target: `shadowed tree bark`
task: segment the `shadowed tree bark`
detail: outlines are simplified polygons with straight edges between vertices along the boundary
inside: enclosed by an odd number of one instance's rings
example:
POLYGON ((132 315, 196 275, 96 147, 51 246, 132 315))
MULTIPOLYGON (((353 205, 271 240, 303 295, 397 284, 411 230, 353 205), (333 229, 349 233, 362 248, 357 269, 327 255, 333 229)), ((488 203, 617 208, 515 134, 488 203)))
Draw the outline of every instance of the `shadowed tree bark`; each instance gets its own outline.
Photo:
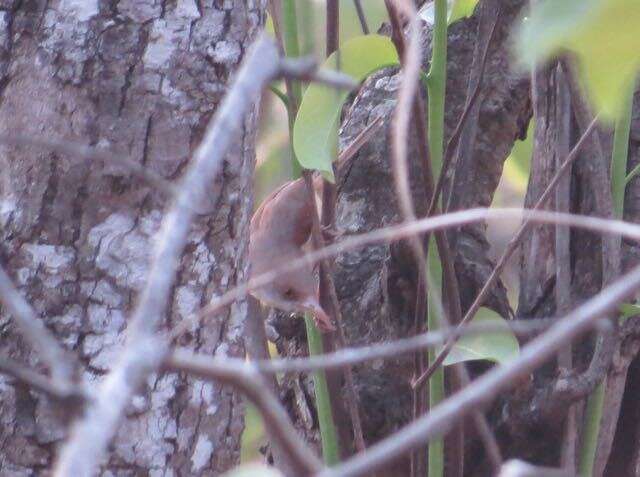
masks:
MULTIPOLYGON (((519 14, 524 1, 505 1, 490 48, 481 88, 475 131, 466 152, 458 155, 454 176, 448 177, 444 187, 452 210, 490 204, 501 175, 503 163, 516 139, 524 134, 530 117, 529 80, 510 69, 509 33, 515 19, 519 14)), ((337 227, 347 233, 362 233, 400 221, 400 216, 395 195, 390 160, 390 124, 399 82, 397 71, 387 71, 375 75, 365 83, 344 116, 340 137, 341 145, 349 144, 364 127, 380 115, 385 119, 385 133, 375 135, 338 174, 337 227)), ((403 246, 376 245, 342 255, 336 261, 336 286, 341 302, 347 337, 350 344, 359 345, 396 339, 413 333, 415 293, 415 268, 410 250, 403 246)), ((370 444, 390 434, 411 420, 412 403, 409 383, 413 375, 412 357, 406 356, 356 367, 355 372, 365 436, 370 444)), ((463 111, 471 66, 474 62, 479 18, 477 12, 472 18, 451 25, 449 34, 445 143, 449 139, 463 111)), ((484 225, 466 227, 450 235, 463 309, 469 306, 494 266, 488 256, 489 245, 484 234, 484 225)), ((310 419, 314 411, 307 398, 311 393, 304 378, 290 375, 284 391, 298 426, 311 439, 317 439, 317 430, 310 419)), ((304 327, 297 322, 281 318, 274 321, 281 352, 288 355, 305 354, 304 327)), ((411 138, 409 158, 411 184, 418 215, 424 215, 428 205, 415 138, 411 138)), ((487 304, 506 317, 510 311, 504 287, 499 283, 487 304)), ((430 53, 431 33, 429 25, 423 24, 423 51, 425 72, 430 53)), ((389 470, 392 475, 406 475, 407 469, 395 466, 389 470)), ((350 428, 346 420, 338 424, 350 428)))
MULTIPOLYGON (((136 2, 8 0, 0 1, 0 134, 22 134, 38 138, 72 140, 107 148, 170 180, 179 177, 247 47, 264 21, 265 1, 223 2, 189 0, 136 2)), ((85 370, 80 377, 90 384, 100 380, 118 355, 127 325, 126 319, 145 280, 151 243, 165 208, 166 197, 119 166, 26 147, 0 147, 0 260, 24 295, 64 345, 78 355, 85 370)), ((238 463, 243 416, 241 399, 231 389, 184 376, 155 375, 134 399, 112 445, 110 457, 104 464, 105 475, 216 475, 238 463)), ((205 304, 209 298, 246 279, 246 252, 251 207, 256 112, 250 113, 225 162, 218 195, 210 197, 192 230, 174 287, 166 325, 170 327, 205 304)), ((32 475, 51 466, 58 445, 66 436, 66 416, 46 398, 0 375, 0 465, 3 475, 32 475)), ((244 356, 242 335, 246 304, 242 302, 219 314, 181 339, 182 344, 209 354, 244 356)), ((28 349, 5 310, 0 307, 0 338, 2 354, 39 369, 38 350, 28 349)))
MULTIPOLYGON (((514 70, 509 41, 510 30, 526 2, 514 0, 500 3, 501 8, 480 89, 477 111, 472 110, 457 153, 454 172, 445 179, 446 202, 451 210, 490 205, 502 171, 502 164, 516 139, 523 136, 534 109, 538 117, 535 134, 536 147, 525 205, 532 206, 588 124, 575 110, 576 101, 554 63, 537 73, 532 98, 530 80, 514 70)), ((505 457, 515 456, 538 464, 559 466, 564 420, 569 404, 587 395, 614 359, 608 377, 608 394, 597 465, 601 473, 614 438, 619 409, 630 416, 614 442, 623 441, 640 430, 632 403, 633 383, 627 383, 626 404, 621 406, 627 370, 637 351, 637 327, 630 322, 620 331, 621 340, 596 365, 593 373, 583 373, 591 361, 593 339, 576 346, 573 375, 560 377, 553 362, 535 374, 530 382, 522 382, 487 410, 505 457)), ((365 232, 400 221, 391 174, 389 124, 400 78, 391 71, 376 74, 365 83, 344 115, 340 137, 343 147, 380 114, 387 122, 387 133, 375 136, 338 175, 337 226, 349 234, 365 232)), ((376 245, 342 255, 335 261, 336 283, 350 344, 365 344, 395 339, 412 333, 415 296, 415 269, 410 251, 401 245, 376 245)), ((370 444, 389 435, 411 420, 412 399, 409 383, 414 374, 410 356, 355 367, 365 437, 370 444)), ((521 256, 521 290, 517 318, 550 317, 556 312, 556 238, 553 226, 533 226, 523 242, 521 256)), ((611 146, 610 133, 601 129, 597 135, 604 158, 591 140, 578 158, 565 191, 570 212, 604 216, 611 203, 607 173, 611 146)), ((449 26, 445 144, 462 113, 470 79, 476 72, 480 1, 475 16, 449 26)), ((577 230, 569 233, 569 292, 566 298, 571 308, 597 293, 603 284, 617 275, 614 259, 597 234, 577 230)), ((492 269, 483 225, 462 228, 450 233, 463 310, 468 308, 492 269)), ((306 378, 289 376, 284 392, 298 426, 310 439, 317 438, 306 378)), ((274 321, 281 353, 293 355, 306 353, 302 325, 281 318, 274 321)), ((468 424, 466 475, 491 475, 472 425, 468 424)), ((416 145, 410 149, 410 176, 418 214, 425 214, 426 202, 416 145)), ((620 448, 615 445, 609 467, 628 470, 630 476, 638 466, 638 447, 628 443, 620 448), (636 457, 625 460, 628 451, 636 457)), ((486 304, 506 317, 510 312, 503 285, 496 286, 486 304)), ((626 219, 636 220, 638 178, 627 187, 626 219)), ((635 116, 630 147, 631 164, 637 164, 639 122, 635 116)), ((637 247, 623 244, 623 270, 637 262, 637 247)), ((430 27, 425 24, 423 34, 425 63, 430 56, 430 27)), ((389 468, 389 475, 409 472, 396 464, 389 468)), ((479 373, 488 365, 479 363, 470 367, 479 373)), ((545 207, 555 210, 554 198, 545 207)), ((637 365, 631 372, 638 376, 637 365)))

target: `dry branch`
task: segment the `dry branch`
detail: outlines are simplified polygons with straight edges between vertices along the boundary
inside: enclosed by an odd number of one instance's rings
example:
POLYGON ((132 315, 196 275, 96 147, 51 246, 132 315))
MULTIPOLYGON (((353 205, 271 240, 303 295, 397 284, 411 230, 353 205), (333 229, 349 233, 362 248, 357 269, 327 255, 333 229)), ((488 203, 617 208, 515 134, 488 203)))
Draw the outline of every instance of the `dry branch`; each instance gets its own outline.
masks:
POLYGON ((640 286, 640 267, 636 267, 632 271, 574 310, 543 334, 523 348, 519 357, 510 362, 491 370, 464 389, 444 401, 423 417, 369 448, 365 455, 358 455, 337 466, 319 473, 319 477, 358 476, 367 475, 403 454, 444 433, 467 415, 491 402, 497 394, 512 387, 522 378, 532 372, 551 358, 568 343, 591 330, 599 319, 612 311, 622 302, 634 294, 640 286))
POLYGON ((20 331, 30 344, 33 350, 41 354, 54 379, 69 386, 73 379, 74 366, 70 355, 61 346, 55 338, 38 318, 32 308, 16 289, 6 271, 0 266, 0 299, 12 315, 16 324, 20 331))
POLYGON ((430 232, 489 220, 522 219, 535 223, 559 224, 581 228, 605 234, 618 235, 631 239, 640 241, 640 225, 622 221, 585 216, 544 211, 526 210, 515 208, 475 208, 417 220, 413 222, 377 229, 371 232, 352 236, 344 240, 308 254, 304 257, 294 260, 271 271, 260 275, 226 292, 221 296, 212 299, 211 303, 192 316, 187 318, 174 328, 170 338, 175 339, 195 324, 200 322, 220 309, 245 296, 250 291, 269 283, 280 275, 311 263, 371 244, 380 243, 388 243, 421 233, 430 232))
POLYGON ((296 465, 296 475, 308 475, 318 471, 323 466, 318 459, 303 442, 289 420, 288 415, 274 395, 268 391, 268 385, 254 366, 239 359, 222 359, 217 362, 213 361, 207 356, 198 356, 186 350, 175 350, 165 362, 164 367, 168 370, 187 373, 205 379, 220 382, 234 386, 247 396, 259 410, 265 421, 266 426, 275 437, 291 459, 296 465))

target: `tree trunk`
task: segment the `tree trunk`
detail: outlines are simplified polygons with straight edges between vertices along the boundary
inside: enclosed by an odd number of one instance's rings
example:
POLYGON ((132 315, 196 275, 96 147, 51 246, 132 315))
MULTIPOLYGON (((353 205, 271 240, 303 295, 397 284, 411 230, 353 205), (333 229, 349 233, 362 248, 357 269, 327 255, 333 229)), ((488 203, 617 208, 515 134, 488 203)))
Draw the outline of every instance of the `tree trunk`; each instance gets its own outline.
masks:
MULTIPOLYGON (((478 108, 474 112, 477 128, 464 153, 458 155, 454 176, 447 178, 445 188, 452 210, 490 205, 501 175, 503 163, 516 139, 524 134, 530 115, 529 80, 510 69, 509 32, 525 1, 503 1, 482 81, 478 108)), ((368 247, 340 255, 335 262, 336 283, 349 345, 361 345, 393 340, 413 334, 416 273, 413 257, 407 247, 383 244, 368 247)), ((399 81, 397 71, 386 71, 375 75, 365 83, 346 113, 342 125, 340 140, 342 146, 349 144, 364 127, 380 115, 384 118, 386 132, 373 137, 338 175, 337 227, 347 233, 362 233, 400 221, 400 216, 394 190, 390 159, 390 127, 399 81)), ((355 375, 365 438, 369 444, 389 435, 409 422, 412 416, 412 393, 409 384, 413 376, 413 360, 409 355, 355 367, 355 375)), ((475 51, 480 17, 477 12, 472 18, 451 24, 449 36, 447 82, 446 141, 450 138, 463 110, 471 66, 479 62, 475 51)), ((482 224, 465 228, 450 236, 460 288, 463 309, 468 307, 493 268, 482 224)), ((290 375, 285 392, 295 421, 310 440, 317 438, 317 429, 309 419, 309 391, 301 393, 300 379, 290 375)), ((305 350, 303 324, 285 319, 275 319, 280 353, 287 355, 303 354, 305 350)), ((418 215, 424 215, 428 205, 415 138, 412 137, 409 151, 411 184, 418 215)), ((506 317, 510 312, 504 287, 500 283, 488 299, 488 305, 506 317)), ((427 63, 430 56, 431 30, 425 23, 423 34, 423 69, 428 70, 427 63)), ((389 466, 389 475, 408 475, 408 460, 389 466)), ((338 423, 350 429, 349 421, 338 423)))
MULTIPOLYGON (((264 20, 265 1, 227 2, 180 0, 176 2, 0 0, 0 134, 76 141, 111 150, 170 180, 179 177, 246 49, 264 20)), ((85 382, 97 382, 108 371, 123 342, 128 315, 145 280, 152 241, 166 205, 166 197, 121 166, 55 153, 33 147, 0 147, 0 260, 22 293, 64 345, 80 358, 85 382)), ((228 388, 182 376, 158 374, 135 396, 103 467, 105 475, 215 475, 235 465, 239 458, 239 439, 244 425, 242 400, 228 388)), ((221 176, 221 194, 212 198, 192 230, 174 287, 166 324, 169 328, 208 302, 211 296, 245 280, 254 157, 255 115, 252 111, 228 155, 221 176)), ((67 418, 47 398, 0 375, 0 468, 2 475, 31 475, 50 467, 58 446, 67 434, 67 418)), ((179 343, 209 354, 244 356, 242 334, 246 305, 242 302, 214 316, 182 338, 179 343)), ((29 349, 13 326, 7 312, 0 309, 2 354, 39 369, 38 350, 29 349)))

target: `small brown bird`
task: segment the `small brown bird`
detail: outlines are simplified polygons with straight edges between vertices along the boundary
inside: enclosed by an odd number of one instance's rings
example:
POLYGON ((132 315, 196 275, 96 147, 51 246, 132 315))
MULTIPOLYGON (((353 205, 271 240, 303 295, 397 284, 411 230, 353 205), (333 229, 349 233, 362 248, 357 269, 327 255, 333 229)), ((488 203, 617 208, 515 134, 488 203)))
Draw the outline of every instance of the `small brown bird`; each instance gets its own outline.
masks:
MULTIPOLYGON (((254 277, 275 269, 285 263, 303 257, 310 238, 313 221, 313 202, 307 191, 303 178, 286 183, 267 197, 252 217, 250 228, 249 258, 251 266, 251 276, 254 277)), ((297 312, 308 311, 313 313, 319 328, 324 331, 330 331, 335 329, 329 316, 320 304, 317 276, 311 264, 280 275, 270 283, 251 292, 254 297, 266 304, 286 311, 297 312)), ((333 166, 337 169, 349 161, 359 150, 384 125, 383 116, 378 116, 366 126, 340 154, 333 166)), ((323 182, 321 175, 315 175, 313 183, 316 194, 320 191, 323 182)), ((337 231, 323 230, 323 232, 333 237, 337 231)))
MULTIPOLYGON (((312 225, 313 203, 302 178, 285 184, 268 196, 253 215, 250 226, 249 258, 251 266, 251 277, 256 276, 272 270, 283 264, 302 257, 311 234, 312 225)), ((317 277, 311 264, 300 268, 281 274, 268 284, 253 291, 252 295, 263 303, 286 311, 295 312, 307 311, 313 313, 319 328, 324 331, 335 330, 331 319, 319 303, 319 294, 317 277)), ((313 185, 319 187, 322 179, 318 176, 313 185)))

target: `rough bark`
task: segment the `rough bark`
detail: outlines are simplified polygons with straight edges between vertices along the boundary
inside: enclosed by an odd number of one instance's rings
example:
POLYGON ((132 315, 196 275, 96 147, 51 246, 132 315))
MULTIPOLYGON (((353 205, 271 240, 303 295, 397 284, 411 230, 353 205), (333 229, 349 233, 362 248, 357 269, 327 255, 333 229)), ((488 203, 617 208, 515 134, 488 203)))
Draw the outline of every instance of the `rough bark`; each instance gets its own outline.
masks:
MULTIPOLYGON (((456 177, 447 181, 446 187, 455 209, 489 205, 501 174, 503 162, 517 137, 522 135, 530 116, 528 79, 520 76, 509 67, 509 31, 524 2, 504 1, 489 56, 481 88, 476 136, 471 145, 471 153, 455 165, 456 177)), ((376 74, 366 82, 345 114, 340 135, 341 144, 348 144, 366 125, 380 115, 386 120, 385 133, 376 135, 338 175, 337 227, 347 233, 361 233, 400 221, 392 180, 389 127, 400 78, 395 70, 376 74)), ((412 334, 415 281, 415 269, 410 252, 401 245, 378 245, 347 253, 337 258, 335 266, 337 291, 340 298, 348 342, 355 345, 391 340, 412 334)), ((390 434, 409 421, 412 407, 409 383, 413 370, 412 359, 408 356, 357 367, 355 371, 365 438, 370 443, 390 434)), ((446 126, 446 140, 450 137, 463 110, 469 73, 473 60, 478 23, 477 16, 451 25, 449 37, 446 126)), ((482 226, 465 228, 451 237, 463 308, 468 307, 493 266, 487 255, 488 246, 482 226)), ((291 355, 305 353, 302 327, 293 320, 274 320, 280 352, 291 355)), ((422 175, 414 137, 409 156, 411 183, 418 214, 424 214, 428 205, 421 179, 422 175)), ((315 436, 316 428, 308 418, 314 416, 309 411, 308 400, 290 399, 292 412, 300 429, 309 436, 315 436)), ((505 315, 508 309, 504 288, 500 283, 487 304, 505 315)), ((308 396, 306 388, 300 391, 300 377, 291 377, 286 392, 290 396, 308 396)), ((431 28, 424 23, 423 39, 425 64, 430 56, 431 28)), ((394 466, 389 472, 402 475, 401 467, 394 466)))
MULTIPOLYGON (((75 140, 106 148, 127 156, 169 180, 179 177, 247 46, 264 20, 265 1, 227 2, 185 0, 100 2, 96 0, 24 1, 0 1, 0 133, 75 140)), ((0 260, 50 329, 80 358, 85 370, 82 376, 89 384, 100 380, 119 351, 127 325, 126 318, 147 273, 150 245, 165 207, 163 196, 120 167, 29 148, 2 147, 0 157, 0 260)), ((134 400, 113 444, 111 454, 104 466, 104 475, 214 475, 234 465, 239 457, 239 439, 243 426, 242 400, 229 389, 180 375, 156 375, 134 400)), ((194 226, 174 289, 166 324, 172 326, 207 302, 210 297, 246 279, 246 253, 251 203, 255 118, 251 113, 225 162, 220 191, 194 226)), ((65 417, 45 398, 0 376, 0 469, 10 475, 31 475, 50 466, 58 444, 66 435, 65 417)), ((181 339, 182 344, 209 354, 243 356, 242 331, 246 305, 240 302, 181 339)), ((38 350, 27 349, 5 312, 0 313, 2 353, 38 368, 38 350)))
MULTIPOLYGON (((594 475, 634 475, 633 464, 625 457, 634 452, 637 456, 637 446, 625 443, 638 427, 638 415, 625 403, 636 388, 637 370, 633 367, 632 380, 627 379, 629 367, 637 355, 638 345, 633 323, 627 323, 618 334, 624 341, 611 340, 608 352, 600 358, 613 361, 604 363, 607 379, 607 389, 594 471, 594 475), (623 427, 616 430, 619 422, 623 427)), ((556 257, 553 250, 554 236, 553 227, 536 227, 523 244, 519 308, 517 315, 521 318, 553 316, 557 309, 556 257)), ((534 102, 536 125, 535 149, 525 206, 530 205, 539 195, 555 171, 557 158, 554 154, 558 128, 558 98, 554 93, 559 79, 553 65, 536 74, 537 83, 535 89, 537 98, 534 102)), ((606 171, 609 167, 611 147, 611 131, 601 130, 577 159, 571 179, 570 212, 600 216, 612 213, 609 196, 610 186, 606 171)), ((612 245, 596 234, 575 230, 571 232, 569 271, 571 302, 576 305, 597 293, 612 277, 614 269, 610 260, 612 245)), ((514 447, 512 451, 534 461, 556 465, 562 441, 562 422, 568 402, 551 398, 556 403, 546 406, 551 412, 542 412, 535 408, 543 400, 531 399, 524 405, 528 417, 512 419, 510 430, 510 442, 524 441, 514 437, 514 432, 521 436, 534 431, 539 435, 538 446, 514 447)), ((574 353, 574 374, 582 373, 586 370, 593 355, 593 339, 577 344, 574 353)), ((638 222, 638 181, 632 181, 627 188, 625 200, 625 220, 638 222)), ((558 376, 555 367, 551 365, 534 376, 535 389, 531 393, 540 395, 552 386, 558 376)), ((572 142, 576 141, 586 125, 580 99, 573 90, 572 102, 573 130, 572 142)), ((587 393, 604 375, 594 377, 587 371, 583 376, 586 386, 569 384, 568 401, 574 401, 587 393)), ((638 263, 638 246, 630 242, 622 245, 622 269, 627 270, 638 263)), ((629 154, 631 167, 638 162, 639 123, 635 120, 632 126, 629 154)))

